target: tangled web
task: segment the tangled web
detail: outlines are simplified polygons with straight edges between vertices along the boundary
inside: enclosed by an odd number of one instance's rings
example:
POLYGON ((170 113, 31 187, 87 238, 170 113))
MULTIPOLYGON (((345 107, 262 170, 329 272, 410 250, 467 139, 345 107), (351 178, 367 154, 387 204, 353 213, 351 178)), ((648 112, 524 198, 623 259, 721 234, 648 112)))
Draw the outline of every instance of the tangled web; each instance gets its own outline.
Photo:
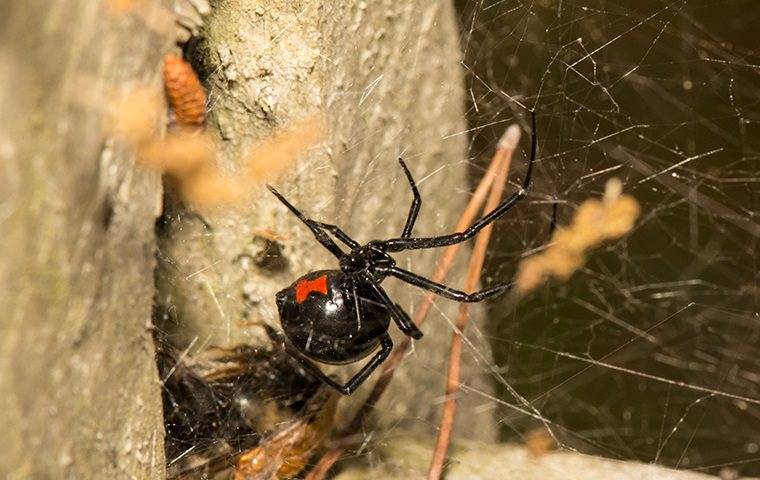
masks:
POLYGON ((601 195, 607 179, 618 176, 642 205, 642 217, 628 238, 598 251, 568 283, 551 283, 506 314, 501 303, 490 306, 489 333, 497 367, 490 374, 497 384, 502 440, 519 440, 534 425, 548 428, 563 448, 620 459, 636 460, 714 473, 730 468, 746 475, 760 475, 760 386, 758 294, 759 179, 757 86, 760 63, 751 29, 758 14, 749 2, 665 1, 623 2, 463 0, 458 2, 468 91, 472 158, 483 157, 509 122, 525 108, 536 109, 540 133, 537 182, 526 206, 504 219, 489 261, 488 276, 497 279, 512 276, 516 260, 545 243, 551 203, 557 202, 560 225, 585 198, 601 195), (514 395, 517 391, 530 408, 514 395))

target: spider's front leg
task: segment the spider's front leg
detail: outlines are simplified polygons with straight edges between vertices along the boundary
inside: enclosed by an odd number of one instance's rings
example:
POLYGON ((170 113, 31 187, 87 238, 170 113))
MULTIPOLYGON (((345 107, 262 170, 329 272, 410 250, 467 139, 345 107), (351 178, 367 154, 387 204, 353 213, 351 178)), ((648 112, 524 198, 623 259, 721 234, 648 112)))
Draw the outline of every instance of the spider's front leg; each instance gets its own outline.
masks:
MULTIPOLYGON (((398 252, 408 250, 422 249, 443 247, 460 243, 472 238, 486 226, 492 223, 510 210, 526 196, 531 184, 532 173, 537 153, 537 141, 535 112, 531 112, 532 129, 531 134, 531 150, 526 172, 520 189, 509 197, 503 200, 496 208, 473 223, 465 231, 431 237, 419 237, 403 236, 390 239, 380 242, 386 252, 398 252)), ((403 233, 407 233, 406 226, 403 233)))
POLYGON ((384 274, 397 278, 405 282, 434 293, 448 299, 464 303, 476 303, 505 292, 509 290, 514 286, 513 282, 502 283, 476 292, 468 293, 449 287, 403 269, 396 267, 389 267, 379 270, 384 274))
POLYGON ((336 238, 342 242, 351 249, 355 249, 360 247, 359 243, 354 240, 339 227, 335 225, 317 221, 308 220, 313 224, 328 231, 336 238))
POLYGON ((310 229, 317 240, 322 246, 332 253, 337 258, 339 259, 345 254, 332 239, 318 226, 318 222, 309 219, 286 199, 275 189, 271 186, 267 184, 267 188, 300 220, 310 229))

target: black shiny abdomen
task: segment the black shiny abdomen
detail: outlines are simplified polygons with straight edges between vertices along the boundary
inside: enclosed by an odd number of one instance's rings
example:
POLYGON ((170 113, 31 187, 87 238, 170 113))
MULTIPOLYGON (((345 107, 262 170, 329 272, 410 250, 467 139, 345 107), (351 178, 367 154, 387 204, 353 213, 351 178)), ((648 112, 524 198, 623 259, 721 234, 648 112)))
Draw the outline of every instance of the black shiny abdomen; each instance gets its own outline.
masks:
POLYGON ((320 362, 334 364, 345 364, 354 362, 370 354, 379 344, 379 336, 389 328, 390 316, 377 297, 374 291, 361 282, 356 282, 362 316, 357 316, 351 285, 345 274, 339 270, 320 270, 302 276, 289 286, 276 294, 276 300, 283 330, 295 347, 305 355, 320 362), (324 293, 320 288, 323 284, 325 288, 324 293))

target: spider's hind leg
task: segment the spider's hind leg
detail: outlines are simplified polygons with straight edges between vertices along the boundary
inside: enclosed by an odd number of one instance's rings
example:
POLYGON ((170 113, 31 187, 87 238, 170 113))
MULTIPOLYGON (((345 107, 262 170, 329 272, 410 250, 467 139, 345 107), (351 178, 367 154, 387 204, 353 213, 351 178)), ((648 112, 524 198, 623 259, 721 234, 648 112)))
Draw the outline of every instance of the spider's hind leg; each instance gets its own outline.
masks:
POLYGON ((311 222, 321 228, 325 229, 333 235, 351 249, 354 249, 360 247, 359 243, 354 240, 339 227, 335 225, 317 221, 309 220, 311 222))
POLYGON ((393 347, 393 343, 389 334, 385 333, 379 338, 380 342, 381 348, 369 362, 363 366, 361 370, 344 385, 338 390, 345 395, 349 395, 364 382, 373 371, 388 357, 391 352, 393 347))
POLYGON ((423 334, 403 309, 398 304, 394 303, 383 289, 383 288, 368 276, 365 281, 377 295, 378 299, 389 313, 398 327, 404 334, 417 340, 422 338, 423 334))
POLYGON ((342 385, 329 376, 324 373, 313 363, 290 344, 287 340, 283 339, 283 344, 290 355, 311 375, 338 391, 344 395, 351 395, 388 356, 392 352, 393 344, 389 334, 385 333, 379 339, 381 348, 349 381, 342 385))

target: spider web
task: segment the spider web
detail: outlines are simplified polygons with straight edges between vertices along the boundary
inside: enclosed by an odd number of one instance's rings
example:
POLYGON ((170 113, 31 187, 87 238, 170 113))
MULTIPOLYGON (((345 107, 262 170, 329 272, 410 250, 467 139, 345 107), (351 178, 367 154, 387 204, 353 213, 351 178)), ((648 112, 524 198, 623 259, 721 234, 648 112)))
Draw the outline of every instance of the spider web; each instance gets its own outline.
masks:
POLYGON ((546 243, 551 202, 558 202, 558 224, 567 223, 576 207, 587 198, 601 196, 607 179, 618 176, 642 205, 642 217, 628 238, 594 251, 586 265, 567 283, 551 282, 508 313, 500 303, 491 305, 487 330, 496 360, 488 368, 499 393, 489 400, 498 404, 502 440, 522 441, 529 428, 545 424, 564 448, 618 459, 635 460, 715 473, 727 467, 746 475, 760 475, 757 433, 760 423, 757 271, 758 146, 756 85, 760 64, 749 30, 757 17, 748 1, 605 2, 563 1, 523 2, 517 1, 458 1, 466 68, 472 157, 484 157, 508 123, 526 107, 537 111, 540 136, 536 181, 528 201, 501 222, 486 272, 491 279, 510 278, 517 260, 546 243))
MULTIPOLYGON (((714 473, 728 467, 746 475, 760 476, 760 332, 757 249, 760 235, 758 149, 760 145, 757 85, 760 63, 751 29, 760 15, 753 1, 577 1, 455 0, 460 22, 467 97, 469 155, 474 186, 504 129, 536 109, 540 148, 529 198, 498 223, 484 277, 486 284, 512 278, 519 260, 541 249, 549 239, 553 204, 557 204, 557 223, 566 225, 581 202, 603 194, 606 181, 616 176, 640 203, 643 213, 630 235, 593 252, 585 266, 566 282, 551 281, 515 306, 491 302, 486 324, 468 327, 464 354, 475 358, 495 387, 494 395, 465 385, 462 394, 496 413, 501 441, 525 442, 526 433, 539 426, 547 427, 562 449, 625 460, 634 460, 714 473), (477 345, 484 334, 494 355, 477 345)), ((510 178, 522 179, 521 162, 515 162, 510 178)), ((431 363, 431 374, 446 375, 431 363)), ((377 432, 364 432, 367 444, 377 432)))

